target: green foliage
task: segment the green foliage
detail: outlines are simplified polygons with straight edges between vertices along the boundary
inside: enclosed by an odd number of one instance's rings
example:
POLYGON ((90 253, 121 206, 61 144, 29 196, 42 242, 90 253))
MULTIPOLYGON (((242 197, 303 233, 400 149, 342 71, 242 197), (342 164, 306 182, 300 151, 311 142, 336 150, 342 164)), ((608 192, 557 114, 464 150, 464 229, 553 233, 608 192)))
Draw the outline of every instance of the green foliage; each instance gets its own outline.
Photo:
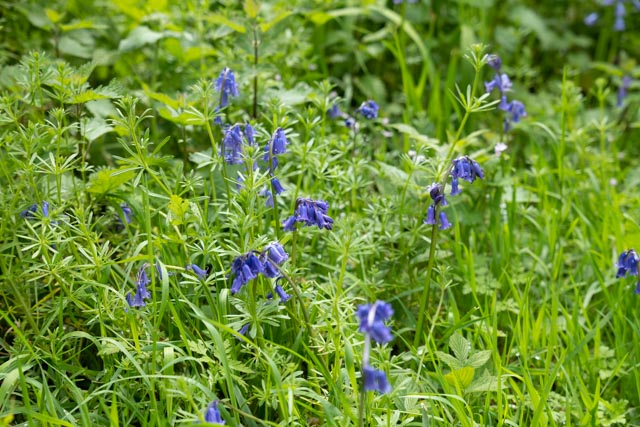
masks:
POLYGON ((377 0, 217 1, 34 1, 2 2, 0 50, 0 386, 0 425, 123 425, 157 426, 202 423, 207 405, 216 399, 227 426, 475 426, 640 425, 639 352, 634 342, 640 332, 634 278, 615 279, 615 260, 622 250, 639 247, 638 97, 639 14, 626 2, 626 32, 613 31, 614 11, 596 2, 506 1, 478 0, 402 2, 377 0), (392 343, 370 348, 370 365, 385 372, 393 388, 389 394, 361 393, 364 340, 355 315, 358 305, 379 299, 393 304, 392 343), (258 253, 277 240, 289 255, 277 282, 261 274, 232 295, 233 261, 248 253, 258 253), (487 53, 497 53, 513 85, 507 97, 523 101, 528 115, 505 134, 500 99, 483 88, 495 71, 487 66, 487 53), (299 225, 294 233, 282 231, 281 222, 293 214, 299 197, 328 201, 333 230, 299 225), (225 128, 217 123, 255 127, 255 146, 244 146, 240 163, 228 164, 223 159, 225 128), (451 229, 443 230, 423 224, 432 183, 445 183, 451 229), (462 155, 478 161, 486 175, 472 184, 460 179, 462 194, 449 197, 451 162, 462 155), (274 172, 268 169, 263 154, 277 127, 285 130, 289 143, 274 172), (240 93, 221 108, 216 80, 225 66, 233 70, 240 93), (140 269, 148 274, 150 296, 143 307, 130 307, 126 298, 139 292, 140 269), (370 120, 355 111, 368 98, 380 104, 379 118, 370 120), (267 206, 266 191, 274 192, 272 173, 286 189, 267 206), (593 10, 600 13, 598 24, 588 28, 582 19, 593 10), (616 105, 626 75, 632 78, 625 100, 616 105), (278 283, 292 298, 282 304, 273 287, 278 283), (336 104, 345 114, 332 120, 328 112, 336 104), (205 278, 193 271, 193 264, 209 271, 205 278), (358 122, 352 128, 343 125, 347 115, 358 122))

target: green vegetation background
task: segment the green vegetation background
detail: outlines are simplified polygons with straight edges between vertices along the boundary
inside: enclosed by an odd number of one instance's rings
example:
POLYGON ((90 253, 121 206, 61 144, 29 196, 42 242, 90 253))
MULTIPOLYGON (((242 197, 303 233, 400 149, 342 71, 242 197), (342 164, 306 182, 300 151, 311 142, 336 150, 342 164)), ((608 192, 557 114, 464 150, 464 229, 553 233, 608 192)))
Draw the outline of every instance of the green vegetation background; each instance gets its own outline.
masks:
POLYGON ((202 420, 206 406, 217 398, 227 426, 359 425, 358 399, 363 340, 354 316, 357 305, 381 299, 394 305, 393 342, 373 349, 374 366, 385 371, 393 387, 391 394, 366 394, 364 425, 393 426, 585 426, 640 425, 639 299, 633 278, 615 279, 615 259, 622 250, 640 246, 638 183, 640 14, 626 1, 626 32, 613 31, 614 9, 594 1, 428 0, 396 5, 389 1, 308 0, 286 1, 0 1, 0 415, 0 425, 57 426, 140 426, 189 425, 202 420), (278 197, 273 211, 259 194, 269 180, 264 171, 222 165, 218 152, 223 132, 213 123, 218 97, 212 83, 225 66, 234 70, 241 93, 224 112, 225 123, 250 122, 257 128, 259 149, 247 150, 248 167, 278 126, 287 130, 290 144, 277 172, 287 191, 278 197), (292 257, 284 266, 294 299, 282 305, 266 300, 271 284, 262 278, 237 295, 230 295, 227 277, 233 258, 279 238, 292 257), (446 211, 455 226, 436 235, 422 222, 430 202, 426 187, 443 176, 447 151, 471 156, 483 166, 487 178, 464 187, 446 211), (460 100, 478 99, 493 70, 475 68, 484 53, 498 53, 514 85, 512 95, 526 105, 527 117, 505 136, 498 109, 470 111, 460 100), (281 232, 278 222, 292 213, 297 196, 327 200, 335 230, 301 229, 294 235, 281 232), (326 114, 335 101, 350 115, 367 98, 380 104, 380 119, 362 123, 358 136, 326 114), (150 270, 152 299, 145 308, 127 310, 125 295, 135 289, 136 272, 145 263, 158 261, 163 274, 150 270), (50 203, 50 214, 26 221, 19 212, 42 200, 50 203), (615 102, 624 75, 634 78, 622 107, 615 102), (421 295, 428 294, 422 334, 416 334, 421 295), (184 268, 191 263, 211 267, 206 281, 184 268), (120 204, 126 202, 134 211, 134 222, 123 227, 120 204), (435 246, 432 281, 426 283, 430 244, 435 246), (600 20, 589 28, 583 18, 600 11, 600 20), (499 156, 494 149, 500 141, 509 147, 499 156), (236 332, 249 323, 246 337, 236 332))

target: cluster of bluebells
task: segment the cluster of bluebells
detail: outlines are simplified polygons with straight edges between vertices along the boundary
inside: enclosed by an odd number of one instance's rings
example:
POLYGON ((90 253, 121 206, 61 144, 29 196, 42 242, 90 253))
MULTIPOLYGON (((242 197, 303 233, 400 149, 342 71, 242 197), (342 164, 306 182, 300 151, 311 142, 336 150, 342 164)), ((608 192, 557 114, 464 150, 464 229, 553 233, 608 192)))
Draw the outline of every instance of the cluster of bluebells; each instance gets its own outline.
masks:
POLYGON ((227 164, 243 164, 243 153, 242 148, 245 143, 245 139, 247 145, 255 145, 255 131, 251 125, 249 124, 244 125, 244 134, 242 131, 242 125, 236 124, 229 127, 225 130, 220 150, 222 156, 227 164))
MULTIPOLYGON (((229 104, 229 96, 235 97, 239 95, 238 89, 233 71, 229 68, 225 67, 220 74, 215 83, 215 90, 220 93, 220 98, 219 105, 216 109, 216 113, 229 104)), ((215 119, 216 124, 222 124, 221 116, 218 114, 215 119)))
MULTIPOLYGON (((602 0, 602 6, 614 6, 614 21, 613 30, 620 32, 625 31, 626 27, 625 17, 627 12, 627 9, 625 3, 631 2, 636 10, 636 11, 640 11, 640 0, 602 0)), ((587 26, 592 26, 596 24, 600 18, 600 14, 594 11, 585 17, 584 21, 587 26)))
POLYGON ((307 226, 316 226, 322 229, 332 230, 334 220, 328 216, 328 210, 329 206, 327 202, 322 200, 315 200, 304 198, 298 198, 296 202, 296 207, 293 215, 286 219, 283 223, 284 230, 289 231, 295 231, 297 223, 301 223, 307 226))
MULTIPOLYGON (((20 217, 24 218, 28 220, 35 220, 39 205, 38 204, 34 204, 26 209, 20 212, 20 217)), ((49 202, 43 201, 41 205, 42 213, 43 217, 49 217, 49 202)))
MULTIPOLYGON (((622 252, 618 259, 616 266, 617 270, 616 277, 621 278, 628 276, 626 275, 634 276, 638 277, 639 273, 638 269, 638 265, 640 258, 634 249, 630 249, 630 250, 622 252)), ((635 290, 636 294, 640 294, 640 279, 636 285, 635 290)))
MULTIPOLYGON (((147 274, 146 270, 150 263, 144 263, 140 268, 137 275, 136 282, 136 291, 135 296, 132 297, 131 292, 127 293, 126 300, 130 307, 141 307, 146 306, 145 300, 152 298, 147 288, 150 283, 150 280, 147 274)), ((158 265, 155 266, 158 268, 158 265)))
POLYGON ((214 424, 225 425, 225 421, 223 420, 219 409, 218 408, 218 399, 209 404, 204 418, 205 422, 214 424))
MULTIPOLYGON (((463 156, 453 160, 450 172, 451 180, 451 190, 450 195, 453 196, 460 194, 459 179, 472 183, 478 178, 483 179, 485 174, 479 164, 474 160, 467 156, 463 156)), ((438 215, 436 216, 439 207, 443 207, 448 204, 442 186, 434 182, 429 189, 429 193, 433 203, 428 207, 427 217, 424 221, 425 224, 432 225, 440 224, 440 229, 446 229, 452 226, 444 211, 440 210, 438 215)))
POLYGON ((512 129, 512 123, 518 123, 522 117, 527 116, 526 111, 523 103, 519 101, 515 100, 508 101, 507 94, 511 89, 512 84, 507 74, 501 72, 502 62, 499 56, 493 54, 487 56, 487 63, 496 71, 493 79, 485 83, 485 87, 487 94, 496 90, 500 93, 500 103, 498 108, 508 114, 504 117, 503 129, 505 133, 512 129))
POLYGON ((393 314, 393 310, 390 304, 382 301, 377 301, 373 304, 360 305, 357 309, 356 315, 359 321, 359 329, 365 336, 362 373, 363 377, 364 389, 368 391, 377 391, 384 394, 391 391, 391 386, 384 371, 374 369, 369 365, 371 339, 380 344, 384 344, 392 340, 391 332, 385 322, 389 320, 393 314))
POLYGON ((285 132, 282 128, 277 128, 270 141, 265 145, 264 150, 265 152, 262 160, 268 165, 271 190, 267 187, 260 191, 260 195, 267 198, 266 204, 269 208, 274 206, 273 196, 273 192, 278 195, 285 191, 285 190, 278 179, 274 174, 275 170, 279 164, 278 159, 278 155, 286 153, 286 147, 288 143, 285 132))
MULTIPOLYGON (((232 283, 231 292, 235 294, 240 291, 243 286, 261 274, 268 278, 277 278, 281 276, 279 268, 289 257, 280 243, 274 242, 266 246, 262 252, 252 251, 238 257, 233 261, 231 271, 234 278, 232 283)), ((289 298, 280 286, 276 285, 276 292, 281 296, 281 302, 286 302, 289 298)))
MULTIPOLYGON (((379 107, 375 101, 371 100, 366 100, 355 111, 356 115, 362 115, 366 119, 371 120, 378 117, 379 107)), ((341 111, 337 103, 336 103, 326 112, 331 119, 343 118, 346 127, 350 128, 354 128, 356 124, 356 118, 353 117, 341 111)))

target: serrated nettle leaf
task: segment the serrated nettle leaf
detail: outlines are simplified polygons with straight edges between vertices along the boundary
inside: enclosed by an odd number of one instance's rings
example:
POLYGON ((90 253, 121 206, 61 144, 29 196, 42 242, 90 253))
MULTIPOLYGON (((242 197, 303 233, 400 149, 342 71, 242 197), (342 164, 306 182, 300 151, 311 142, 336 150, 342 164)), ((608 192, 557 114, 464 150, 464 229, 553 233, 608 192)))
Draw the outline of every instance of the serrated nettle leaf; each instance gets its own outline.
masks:
POLYGON ((458 360, 464 363, 468 358, 471 347, 470 343, 462 335, 455 333, 449 338, 449 346, 455 355, 458 360))
POLYGON ((244 10, 247 15, 250 19, 254 19, 258 16, 260 9, 260 4, 258 0, 245 0, 244 3, 244 10))
MULTIPOLYGON (((475 379, 465 391, 468 393, 491 392, 498 391, 498 380, 496 376, 491 376, 487 370, 483 370, 481 375, 475 378, 475 379)), ((504 377, 502 382, 501 387, 504 388, 508 387, 508 381, 504 377)))
POLYGON ((467 361, 467 365, 476 368, 478 368, 485 364, 491 357, 492 351, 488 350, 484 350, 472 354, 467 361))
POLYGON ((464 364, 453 356, 449 354, 440 351, 436 351, 435 353, 439 360, 445 363, 452 369, 460 369, 465 366, 464 365, 464 364))

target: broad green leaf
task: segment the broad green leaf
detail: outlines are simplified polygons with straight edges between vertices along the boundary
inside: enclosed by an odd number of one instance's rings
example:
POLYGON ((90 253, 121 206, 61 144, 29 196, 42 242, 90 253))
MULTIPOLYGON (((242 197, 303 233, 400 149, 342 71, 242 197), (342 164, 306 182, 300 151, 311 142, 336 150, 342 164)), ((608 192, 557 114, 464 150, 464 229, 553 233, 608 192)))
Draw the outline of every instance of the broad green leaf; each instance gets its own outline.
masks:
POLYGON ((463 367, 463 368, 455 370, 449 373, 444 376, 445 379, 449 384, 462 390, 464 390, 472 384, 473 378, 475 373, 475 369, 471 367, 463 367))
MULTIPOLYGON (((469 387, 465 390, 467 393, 488 392, 493 392, 498 390, 498 382, 497 377, 491 376, 487 370, 484 370, 480 376, 475 379, 469 387)), ((508 382, 505 377, 503 377, 502 386, 504 388, 508 386, 508 382)))
POLYGON ((47 16, 52 23, 56 24, 62 20, 65 14, 61 14, 56 11, 52 9, 47 8, 46 7, 45 12, 47 16))
POLYGON ((130 180, 135 176, 135 172, 124 168, 114 169, 109 168, 98 171, 95 175, 92 176, 87 190, 92 193, 105 194, 113 191, 130 180))
POLYGON ((260 25, 260 28, 262 32, 266 32, 278 23, 292 14, 293 13, 286 11, 288 12, 282 12, 277 15, 274 19, 266 23, 260 25))
POLYGON ((470 350, 470 343, 461 335, 456 333, 451 336, 449 340, 449 345, 451 349, 454 353, 457 359, 462 362, 465 362, 468 358, 470 350))
POLYGON ((183 223, 185 216, 189 210, 189 201, 181 198, 180 196, 175 195, 171 195, 168 207, 172 215, 171 223, 174 225, 179 225, 183 223))
POLYGON ((129 34, 125 39, 121 40, 119 45, 118 50, 122 52, 127 52, 141 47, 145 45, 154 43, 166 36, 166 34, 162 32, 156 32, 145 26, 141 25, 136 28, 132 31, 129 34))
POLYGON ((492 353, 490 350, 485 350, 474 353, 470 356, 466 364, 474 368, 478 368, 485 364, 491 357, 492 353))
POLYGON ((461 369, 464 365, 454 357, 449 354, 440 351, 436 351, 436 355, 438 359, 447 364, 452 369, 461 369))
POLYGON ((82 134, 87 140, 91 142, 95 140, 101 136, 109 132, 113 131, 113 127, 108 124, 104 119, 100 118, 84 118, 81 122, 81 130, 82 134))

